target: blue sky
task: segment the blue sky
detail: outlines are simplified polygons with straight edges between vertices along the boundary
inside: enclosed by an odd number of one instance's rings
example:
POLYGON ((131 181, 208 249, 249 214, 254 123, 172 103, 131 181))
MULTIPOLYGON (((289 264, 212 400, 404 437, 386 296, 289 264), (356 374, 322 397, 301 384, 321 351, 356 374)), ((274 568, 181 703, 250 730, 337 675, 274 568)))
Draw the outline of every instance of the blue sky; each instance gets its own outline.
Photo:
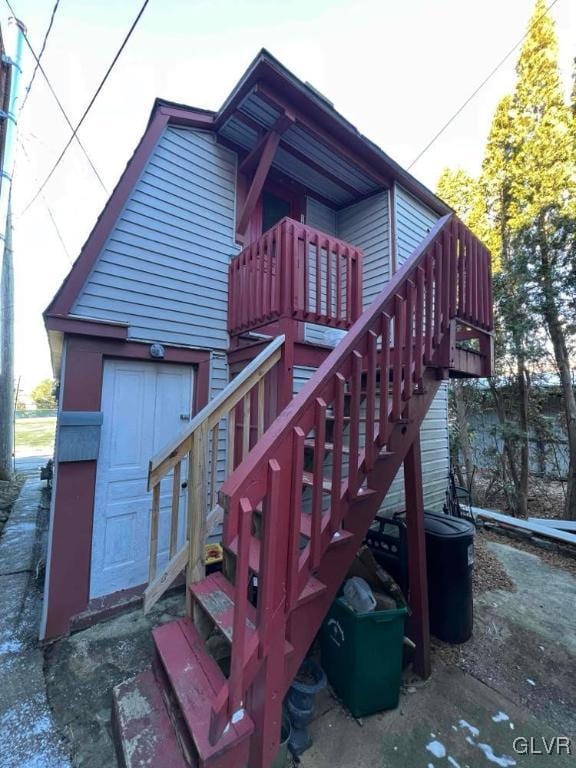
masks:
MULTIPOLYGON (((218 108, 259 49, 265 46, 292 71, 324 93, 344 116, 402 165, 409 165, 426 143, 526 29, 534 0, 401 0, 357 0, 353 2, 294 0, 288 3, 271 0, 151 0, 136 31, 79 134, 109 190, 113 188, 143 130, 155 95, 209 109, 218 108)), ((141 5, 141 0, 62 0, 42 63, 73 122, 79 118, 141 5)), ((16 301, 16 376, 22 375, 24 390, 51 373, 41 314, 71 265, 40 198, 29 210, 15 219, 16 301)), ((441 170, 448 165, 477 173, 494 107, 514 83, 515 54, 411 171, 433 190, 441 170)), ((20 135, 28 156, 18 152, 14 191, 15 214, 24 209, 69 137, 69 131, 39 74, 20 122, 20 135)), ((54 215, 71 258, 75 259, 107 198, 75 144, 43 193, 54 215)), ((552 11, 560 41, 560 63, 568 90, 572 58, 576 53, 576 2, 559 0, 552 11)), ((32 44, 38 52, 54 0, 13 0, 13 7, 27 27, 32 44)), ((33 63, 29 57, 24 62, 23 85, 28 83, 33 63)))

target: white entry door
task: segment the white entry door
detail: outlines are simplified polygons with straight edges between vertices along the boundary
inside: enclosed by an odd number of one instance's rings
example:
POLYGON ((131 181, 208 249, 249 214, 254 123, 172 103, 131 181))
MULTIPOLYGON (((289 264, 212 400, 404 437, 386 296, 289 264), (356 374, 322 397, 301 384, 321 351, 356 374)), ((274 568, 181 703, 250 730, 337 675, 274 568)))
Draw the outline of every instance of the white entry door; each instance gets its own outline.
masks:
MULTIPOLYGON (((193 390, 193 367, 161 363, 108 360, 104 366, 102 400, 103 422, 97 472, 92 547, 90 597, 95 598, 143 584, 147 581, 151 507, 151 494, 146 490, 149 459, 187 427, 191 414, 193 390)), ((162 483, 159 534, 159 568, 167 562, 172 481, 167 477, 162 483)), ((184 542, 185 489, 181 490, 180 505, 180 543, 184 542)), ((183 466, 182 480, 187 479, 183 466)))

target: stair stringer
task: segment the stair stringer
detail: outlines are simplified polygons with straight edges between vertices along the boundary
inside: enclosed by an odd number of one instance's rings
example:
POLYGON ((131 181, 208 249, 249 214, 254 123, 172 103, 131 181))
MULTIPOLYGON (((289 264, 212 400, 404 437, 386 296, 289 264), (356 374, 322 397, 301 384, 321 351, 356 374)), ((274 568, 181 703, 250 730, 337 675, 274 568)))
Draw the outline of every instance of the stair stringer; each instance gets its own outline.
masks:
POLYGON ((373 469, 367 473, 368 485, 375 492, 363 499, 359 497, 348 501, 342 527, 354 535, 345 544, 328 548, 324 553, 316 578, 326 586, 326 590, 314 600, 297 607, 289 616, 287 622, 287 638, 294 650, 285 660, 285 680, 284 693, 286 693, 326 615, 353 561, 357 551, 361 547, 368 529, 379 509, 411 445, 419 433, 421 425, 429 409, 441 383, 438 369, 427 368, 424 375, 425 393, 413 399, 409 423, 398 423, 390 436, 388 447, 390 454, 378 461, 373 469))

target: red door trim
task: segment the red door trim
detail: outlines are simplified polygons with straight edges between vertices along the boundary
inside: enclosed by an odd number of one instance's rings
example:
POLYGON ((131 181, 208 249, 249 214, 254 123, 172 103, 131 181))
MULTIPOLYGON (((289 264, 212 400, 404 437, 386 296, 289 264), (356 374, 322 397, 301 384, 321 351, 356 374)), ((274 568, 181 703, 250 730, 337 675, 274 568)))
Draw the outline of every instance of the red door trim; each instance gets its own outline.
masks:
MULTIPOLYGON (((97 461, 58 463, 53 514, 50 562, 48 581, 46 624, 43 638, 53 638, 69 632, 71 620, 88 608, 94 503, 97 461)), ((133 342, 120 342, 108 339, 68 335, 66 341, 66 361, 62 386, 62 411, 100 411, 104 360, 110 358, 151 361, 148 344, 133 342)), ((209 388, 210 351, 165 346, 164 363, 196 365, 193 409, 196 413, 208 402, 209 388)), ((119 592, 114 595, 121 600, 125 593, 119 592)))

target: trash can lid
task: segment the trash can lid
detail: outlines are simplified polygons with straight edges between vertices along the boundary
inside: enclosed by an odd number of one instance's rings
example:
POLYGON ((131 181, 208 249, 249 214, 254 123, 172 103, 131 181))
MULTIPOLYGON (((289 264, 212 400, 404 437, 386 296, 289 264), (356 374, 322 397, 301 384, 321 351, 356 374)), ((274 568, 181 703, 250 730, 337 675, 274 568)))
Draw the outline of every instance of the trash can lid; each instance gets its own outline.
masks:
POLYGON ((427 536, 428 535, 440 538, 449 538, 470 537, 474 535, 474 525, 468 521, 441 513, 437 513, 425 511, 424 516, 425 531, 427 536))

